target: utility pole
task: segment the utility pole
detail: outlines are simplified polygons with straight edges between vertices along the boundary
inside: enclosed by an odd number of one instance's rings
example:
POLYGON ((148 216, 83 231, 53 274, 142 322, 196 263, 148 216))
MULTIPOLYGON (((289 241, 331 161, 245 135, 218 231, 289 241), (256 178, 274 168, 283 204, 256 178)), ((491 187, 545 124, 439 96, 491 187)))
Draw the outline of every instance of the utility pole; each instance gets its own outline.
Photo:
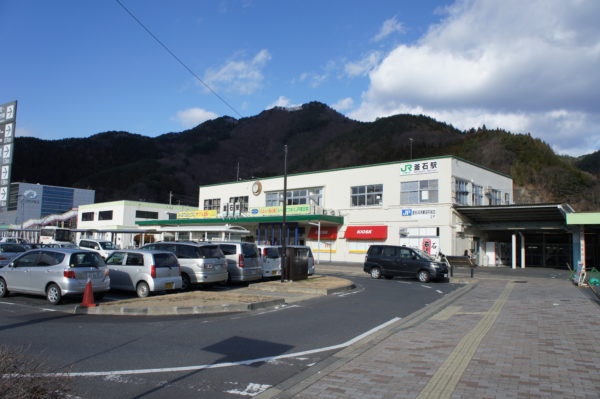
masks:
POLYGON ((283 282, 287 279, 289 279, 289 271, 287 265, 287 233, 286 218, 287 214, 286 210, 287 206, 287 155, 288 149, 287 145, 284 145, 284 179, 283 202, 282 231, 282 268, 281 281, 283 282))
POLYGON ((413 138, 409 138, 410 146, 410 158, 412 161, 413 157, 412 149, 413 143, 414 138, 413 140, 413 138))
POLYGON ((169 205, 172 205, 172 202, 173 194, 171 190, 169 193, 169 205))

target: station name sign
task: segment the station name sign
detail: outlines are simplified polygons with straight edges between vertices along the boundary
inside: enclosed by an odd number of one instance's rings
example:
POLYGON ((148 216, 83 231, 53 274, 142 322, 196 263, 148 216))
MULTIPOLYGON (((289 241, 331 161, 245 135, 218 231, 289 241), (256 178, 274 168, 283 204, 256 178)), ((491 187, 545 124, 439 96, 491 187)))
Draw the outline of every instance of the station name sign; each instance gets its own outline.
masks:
POLYGON ((402 219, 436 219, 436 208, 402 208, 402 219))
POLYGON ((423 161, 404 163, 400 165, 400 171, 401 175, 410 175, 432 173, 437 173, 439 165, 437 160, 430 160, 428 161, 423 161))

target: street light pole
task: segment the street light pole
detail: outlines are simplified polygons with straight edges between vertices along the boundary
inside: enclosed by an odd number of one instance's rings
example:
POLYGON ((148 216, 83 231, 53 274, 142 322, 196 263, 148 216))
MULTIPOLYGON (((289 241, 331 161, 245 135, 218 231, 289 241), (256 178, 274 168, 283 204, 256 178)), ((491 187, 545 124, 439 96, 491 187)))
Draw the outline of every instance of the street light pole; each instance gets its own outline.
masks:
POLYGON ((283 282, 287 279, 289 279, 289 271, 287 265, 287 233, 286 218, 287 214, 286 210, 287 206, 287 157, 288 149, 287 145, 284 145, 284 179, 283 202, 282 231, 282 268, 281 281, 283 282))
POLYGON ((413 138, 409 138, 410 146, 410 158, 412 161, 413 155, 412 151, 413 141, 414 139, 413 138))

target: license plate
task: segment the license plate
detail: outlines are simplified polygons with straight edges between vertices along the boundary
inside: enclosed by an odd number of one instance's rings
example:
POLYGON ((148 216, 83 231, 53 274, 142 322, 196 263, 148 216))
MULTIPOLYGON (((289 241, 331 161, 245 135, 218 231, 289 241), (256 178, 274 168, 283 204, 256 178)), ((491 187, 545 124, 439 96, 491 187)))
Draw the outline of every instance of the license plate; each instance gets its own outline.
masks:
POLYGON ((174 283, 172 282, 167 282, 169 283, 165 283, 165 288, 168 289, 172 289, 174 285, 174 283))
POLYGON ((97 272, 91 272, 87 274, 87 278, 92 279, 100 278, 101 276, 101 274, 97 272))
POLYGON ((448 277, 448 274, 446 273, 445 272, 443 276, 445 277, 448 277))

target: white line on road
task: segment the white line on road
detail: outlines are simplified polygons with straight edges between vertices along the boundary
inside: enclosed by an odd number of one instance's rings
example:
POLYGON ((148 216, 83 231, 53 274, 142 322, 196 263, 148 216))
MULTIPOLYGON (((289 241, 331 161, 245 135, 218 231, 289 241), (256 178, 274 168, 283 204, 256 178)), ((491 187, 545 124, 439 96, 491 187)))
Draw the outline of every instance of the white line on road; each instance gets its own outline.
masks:
MULTIPOLYGON (((367 337, 400 320, 400 318, 396 317, 380 325, 341 344, 320 348, 299 352, 253 359, 235 362, 230 362, 211 364, 164 368, 156 368, 128 370, 102 371, 79 372, 61 373, 52 373, 36 374, 36 376, 51 377, 87 377, 141 374, 157 373, 178 372, 193 371, 205 369, 212 369, 254 364, 255 363, 265 362, 282 359, 298 357, 345 348, 367 337)), ((1 378, 19 377, 23 375, 5 374, 0 376, 1 378)))
POLYGON ((442 294, 443 294, 443 291, 439 290, 436 290, 437 293, 442 294))
POLYGON ((274 309, 261 312, 256 314, 257 315, 262 315, 288 309, 293 308, 298 308, 301 306, 297 305, 282 305, 284 306, 277 307, 274 309))
POLYGON ((429 289, 433 287, 425 285, 424 285, 420 285, 425 288, 429 288, 429 289))

